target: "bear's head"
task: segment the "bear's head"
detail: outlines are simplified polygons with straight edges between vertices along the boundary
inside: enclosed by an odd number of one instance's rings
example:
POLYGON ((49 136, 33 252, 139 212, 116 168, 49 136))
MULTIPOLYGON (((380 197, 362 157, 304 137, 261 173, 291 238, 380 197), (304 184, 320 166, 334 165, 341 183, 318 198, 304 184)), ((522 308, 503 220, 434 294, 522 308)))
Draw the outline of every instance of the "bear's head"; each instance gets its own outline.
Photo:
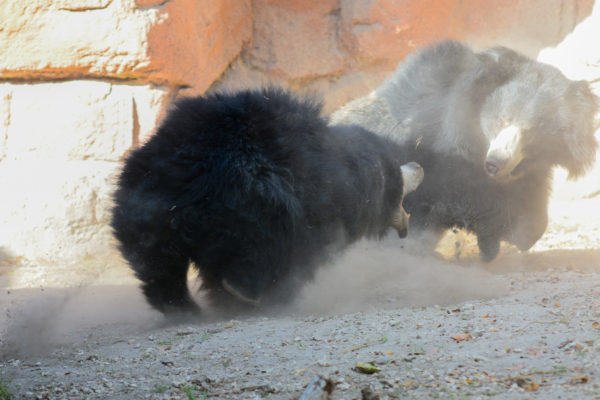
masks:
POLYGON ((536 171, 547 173, 553 166, 558 165, 567 169, 571 178, 579 176, 583 173, 594 163, 597 145, 594 135, 597 124, 595 118, 599 103, 598 99, 591 91, 586 81, 570 81, 556 69, 550 66, 535 62, 522 64, 520 71, 510 80, 497 88, 486 98, 481 111, 481 128, 489 143, 484 165, 487 174, 502 182, 513 181, 536 171))

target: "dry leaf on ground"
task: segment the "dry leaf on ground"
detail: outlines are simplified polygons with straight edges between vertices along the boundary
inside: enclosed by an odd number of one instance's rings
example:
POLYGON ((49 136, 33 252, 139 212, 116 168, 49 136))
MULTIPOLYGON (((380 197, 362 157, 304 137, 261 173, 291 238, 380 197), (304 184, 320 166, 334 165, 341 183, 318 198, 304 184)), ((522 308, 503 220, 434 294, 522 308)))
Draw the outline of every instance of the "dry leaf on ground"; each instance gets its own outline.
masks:
POLYGON ((457 343, 465 341, 472 339, 472 335, 468 333, 461 333, 463 334, 459 334, 452 336, 452 339, 456 341, 457 343))

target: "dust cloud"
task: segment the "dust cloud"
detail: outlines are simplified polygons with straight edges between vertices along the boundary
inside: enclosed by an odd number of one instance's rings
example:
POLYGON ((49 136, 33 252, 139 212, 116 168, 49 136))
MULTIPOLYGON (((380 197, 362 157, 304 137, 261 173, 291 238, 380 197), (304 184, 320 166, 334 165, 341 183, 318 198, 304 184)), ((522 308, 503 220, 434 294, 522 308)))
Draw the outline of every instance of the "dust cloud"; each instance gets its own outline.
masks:
POLYGON ((316 314, 333 314, 419 306, 445 305, 473 299, 483 299, 501 296, 507 293, 499 276, 481 267, 480 263, 473 259, 460 262, 449 261, 438 254, 422 248, 416 240, 388 238, 380 242, 362 241, 353 246, 331 265, 320 270, 314 282, 307 285, 295 307, 303 313, 316 314))
POLYGON ((114 342, 129 334, 142 332, 156 326, 161 317, 146 304, 132 276, 122 273, 125 278, 113 284, 107 284, 105 279, 92 280, 88 277, 82 278, 82 271, 72 269, 68 271, 47 267, 47 275, 53 275, 51 281, 46 285, 43 278, 37 277, 43 285, 33 283, 33 279, 27 278, 27 288, 20 284, 15 288, 14 275, 11 284, 6 277, 0 280, 0 358, 24 357, 44 354, 56 347, 85 342, 114 342))
MULTIPOLYGON (((47 286, 38 286, 44 279, 29 279, 27 287, 11 288, 11 283, 0 279, 0 357, 14 358, 45 354, 58 346, 86 343, 111 343, 126 339, 128 335, 149 332, 170 322, 150 308, 138 288, 138 282, 124 264, 109 270, 105 266, 98 273, 102 278, 80 277, 76 269, 53 271, 49 267, 47 274, 55 274, 47 286)), ((267 316, 302 315, 335 315, 362 311, 420 306, 451 304, 472 299, 480 299, 501 296, 506 292, 499 277, 472 262, 454 263, 434 254, 424 255, 418 250, 418 244, 408 239, 400 240, 391 236, 380 242, 362 241, 349 248, 332 263, 320 269, 314 281, 306 285, 294 303, 267 316)), ((216 319, 199 293, 197 301, 207 312, 208 319, 184 321, 189 324, 212 322, 216 319)), ((199 286, 196 281, 190 281, 191 290, 199 286)))

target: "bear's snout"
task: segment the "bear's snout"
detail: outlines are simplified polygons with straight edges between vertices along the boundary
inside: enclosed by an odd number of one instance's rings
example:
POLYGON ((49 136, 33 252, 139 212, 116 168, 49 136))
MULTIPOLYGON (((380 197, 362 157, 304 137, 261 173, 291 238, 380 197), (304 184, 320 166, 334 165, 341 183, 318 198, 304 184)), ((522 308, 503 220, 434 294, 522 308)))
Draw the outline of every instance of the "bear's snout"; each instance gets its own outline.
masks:
POLYGON ((493 158, 487 158, 485 164, 485 169, 488 175, 492 177, 493 177, 502 169, 503 165, 500 161, 493 158))

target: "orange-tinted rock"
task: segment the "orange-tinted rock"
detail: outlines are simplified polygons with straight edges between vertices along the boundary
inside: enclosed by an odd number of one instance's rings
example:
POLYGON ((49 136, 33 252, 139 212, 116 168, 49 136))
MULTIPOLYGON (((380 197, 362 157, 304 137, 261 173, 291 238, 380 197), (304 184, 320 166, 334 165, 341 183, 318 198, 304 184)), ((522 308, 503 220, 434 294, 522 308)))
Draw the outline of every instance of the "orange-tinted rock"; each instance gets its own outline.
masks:
POLYGON ((490 0, 473 1, 439 0, 400 1, 390 0, 356 0, 341 3, 341 42, 359 66, 379 64, 386 68, 394 65, 417 47, 445 38, 461 39, 480 46, 507 45, 532 55, 539 49, 557 41, 573 28, 575 24, 589 13, 594 0, 585 0, 577 3, 552 0, 537 2, 523 0, 507 3, 490 0))
POLYGON ((340 15, 341 41, 353 60, 362 65, 381 63, 394 63, 405 56, 410 50, 408 41, 410 37, 406 32, 411 29, 413 22, 407 12, 407 2, 401 2, 389 0, 356 0, 347 2, 342 2, 340 15))
POLYGON ((234 91, 252 88, 262 87, 270 84, 284 87, 288 86, 284 79, 278 79, 259 70, 250 67, 247 63, 243 62, 242 58, 238 58, 232 63, 220 78, 210 89, 211 92, 228 91, 234 91))
POLYGON ((456 0, 253 0, 55 0, 2 0, 0 4, 0 79, 36 80, 85 78, 148 81, 173 87, 190 87, 189 93, 202 93, 215 82, 255 35, 244 58, 250 66, 264 74, 288 81, 305 82, 321 77, 339 76, 369 67, 388 71, 417 46, 445 37, 453 37, 480 46, 506 44, 533 55, 542 48, 559 42, 591 9, 594 0, 518 0, 507 4, 491 0, 465 2, 456 0))
POLYGON ((149 67, 150 79, 155 82, 191 87, 193 93, 202 93, 220 76, 234 58, 238 56, 243 46, 251 38, 251 5, 249 0, 181 0, 166 3, 160 10, 159 17, 160 22, 152 27, 148 34, 149 67))
POLYGON ((0 30, 0 79, 32 80, 98 78, 148 81, 171 86, 193 87, 195 91, 203 92, 220 76, 251 36, 251 0, 184 0, 174 1, 138 0, 134 2, 122 0, 62 0, 54 2, 43 0, 3 0, 0 4, 0 20, 3 24, 0 30))
POLYGON ((344 68, 344 56, 337 43, 337 0, 255 0, 253 4, 254 8, 254 33, 252 50, 249 57, 252 65, 256 68, 263 70, 267 73, 283 79, 304 79, 341 73, 344 68))

